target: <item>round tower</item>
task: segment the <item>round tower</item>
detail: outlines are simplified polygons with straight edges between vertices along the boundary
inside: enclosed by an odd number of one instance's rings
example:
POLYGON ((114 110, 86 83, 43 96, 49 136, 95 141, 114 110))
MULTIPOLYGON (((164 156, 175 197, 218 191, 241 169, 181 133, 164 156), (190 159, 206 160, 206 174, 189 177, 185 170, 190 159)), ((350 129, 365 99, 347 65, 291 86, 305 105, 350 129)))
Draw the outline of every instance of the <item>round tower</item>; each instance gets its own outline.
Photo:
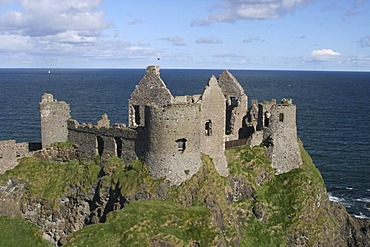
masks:
POLYGON ((146 106, 145 111, 145 125, 147 129, 145 162, 154 178, 165 178, 173 184, 180 184, 193 176, 198 170, 201 164, 200 155, 200 135, 199 131, 200 113, 200 105, 195 103, 184 103, 180 104, 174 104, 164 107, 155 106, 155 105, 146 106))

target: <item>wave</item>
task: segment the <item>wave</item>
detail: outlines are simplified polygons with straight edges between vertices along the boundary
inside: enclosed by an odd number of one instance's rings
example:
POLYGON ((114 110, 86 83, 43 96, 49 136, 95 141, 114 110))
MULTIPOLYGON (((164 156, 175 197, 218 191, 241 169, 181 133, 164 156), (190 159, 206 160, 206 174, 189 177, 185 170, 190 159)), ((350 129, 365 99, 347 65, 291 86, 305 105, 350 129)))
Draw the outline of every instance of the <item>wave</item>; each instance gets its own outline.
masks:
POLYGON ((361 202, 370 203, 370 198, 358 198, 360 199, 355 199, 355 201, 361 202))
POLYGON ((329 198, 329 200, 337 203, 342 202, 346 199, 338 197, 337 197, 333 195, 333 194, 329 192, 328 194, 329 198))
POLYGON ((366 216, 360 212, 360 214, 352 214, 353 217, 363 219, 370 219, 370 217, 366 216))

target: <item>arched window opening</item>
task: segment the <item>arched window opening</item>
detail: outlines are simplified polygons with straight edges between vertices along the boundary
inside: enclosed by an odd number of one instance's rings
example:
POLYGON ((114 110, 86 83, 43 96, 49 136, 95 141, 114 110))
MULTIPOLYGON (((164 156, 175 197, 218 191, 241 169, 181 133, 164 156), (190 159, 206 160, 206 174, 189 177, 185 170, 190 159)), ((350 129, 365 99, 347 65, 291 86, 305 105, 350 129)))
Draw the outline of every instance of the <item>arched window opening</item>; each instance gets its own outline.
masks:
POLYGON ((205 123, 205 132, 206 136, 211 136, 212 134, 212 122, 213 121, 209 120, 205 123))

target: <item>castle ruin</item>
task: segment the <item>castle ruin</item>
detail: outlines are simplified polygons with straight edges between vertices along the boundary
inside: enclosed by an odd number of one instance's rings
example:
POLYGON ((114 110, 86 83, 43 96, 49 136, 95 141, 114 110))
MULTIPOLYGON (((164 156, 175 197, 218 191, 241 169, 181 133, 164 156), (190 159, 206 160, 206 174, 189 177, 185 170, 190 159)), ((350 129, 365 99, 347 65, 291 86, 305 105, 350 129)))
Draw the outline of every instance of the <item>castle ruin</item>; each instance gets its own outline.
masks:
POLYGON ((178 96, 173 96, 161 78, 159 66, 147 66, 145 75, 135 88, 129 100, 128 125, 122 124, 111 125, 107 115, 103 115, 96 125, 90 124, 80 124, 75 120, 70 118, 70 108, 67 103, 55 100, 51 94, 45 93, 41 99, 40 106, 42 141, 42 146, 45 147, 55 142, 71 141, 78 146, 80 158, 88 161, 99 155, 102 161, 115 156, 127 163, 137 159, 142 160, 148 167, 153 177, 158 179, 164 178, 174 185, 179 184, 191 178, 199 169, 202 164, 201 159, 201 153, 211 156, 219 175, 224 176, 229 175, 225 153, 226 148, 243 145, 266 145, 268 155, 277 174, 286 172, 298 167, 301 162, 301 158, 297 140, 296 115, 296 107, 290 99, 283 99, 279 105, 276 100, 261 102, 254 100, 248 110, 248 99, 242 87, 236 79, 229 71, 225 70, 218 78, 211 76, 202 94, 178 96))

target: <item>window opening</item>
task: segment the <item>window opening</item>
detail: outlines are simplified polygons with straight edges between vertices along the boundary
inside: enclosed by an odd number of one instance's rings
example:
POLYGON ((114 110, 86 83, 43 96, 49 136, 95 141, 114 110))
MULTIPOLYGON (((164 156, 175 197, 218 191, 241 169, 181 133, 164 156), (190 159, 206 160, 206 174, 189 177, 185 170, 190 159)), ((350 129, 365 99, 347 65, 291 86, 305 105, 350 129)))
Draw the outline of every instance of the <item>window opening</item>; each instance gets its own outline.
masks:
POLYGON ((178 149, 178 151, 184 152, 186 148, 186 141, 188 141, 184 138, 176 140, 177 145, 178 149))
POLYGON ((285 114, 281 113, 279 115, 279 121, 282 122, 284 121, 284 115, 285 114))
POLYGON ((271 115, 267 110, 264 115, 265 115, 264 118, 264 123, 265 127, 268 127, 269 125, 269 120, 271 119, 269 119, 271 115))
POLYGON ((115 137, 116 150, 117 157, 121 158, 122 154, 122 139, 119 137, 115 137))
POLYGON ((208 120, 205 124, 205 130, 206 136, 211 136, 212 134, 212 124, 211 120, 208 120))
POLYGON ((102 137, 101 136, 97 136, 97 151, 100 157, 101 156, 102 156, 104 149, 104 141, 102 137))
POLYGON ((139 105, 135 105, 133 106, 134 110, 135 123, 136 125, 140 125, 140 119, 141 121, 140 116, 140 107, 139 105))
POLYGON ((232 96, 230 98, 231 106, 233 107, 237 107, 238 105, 238 101, 236 97, 232 96))

